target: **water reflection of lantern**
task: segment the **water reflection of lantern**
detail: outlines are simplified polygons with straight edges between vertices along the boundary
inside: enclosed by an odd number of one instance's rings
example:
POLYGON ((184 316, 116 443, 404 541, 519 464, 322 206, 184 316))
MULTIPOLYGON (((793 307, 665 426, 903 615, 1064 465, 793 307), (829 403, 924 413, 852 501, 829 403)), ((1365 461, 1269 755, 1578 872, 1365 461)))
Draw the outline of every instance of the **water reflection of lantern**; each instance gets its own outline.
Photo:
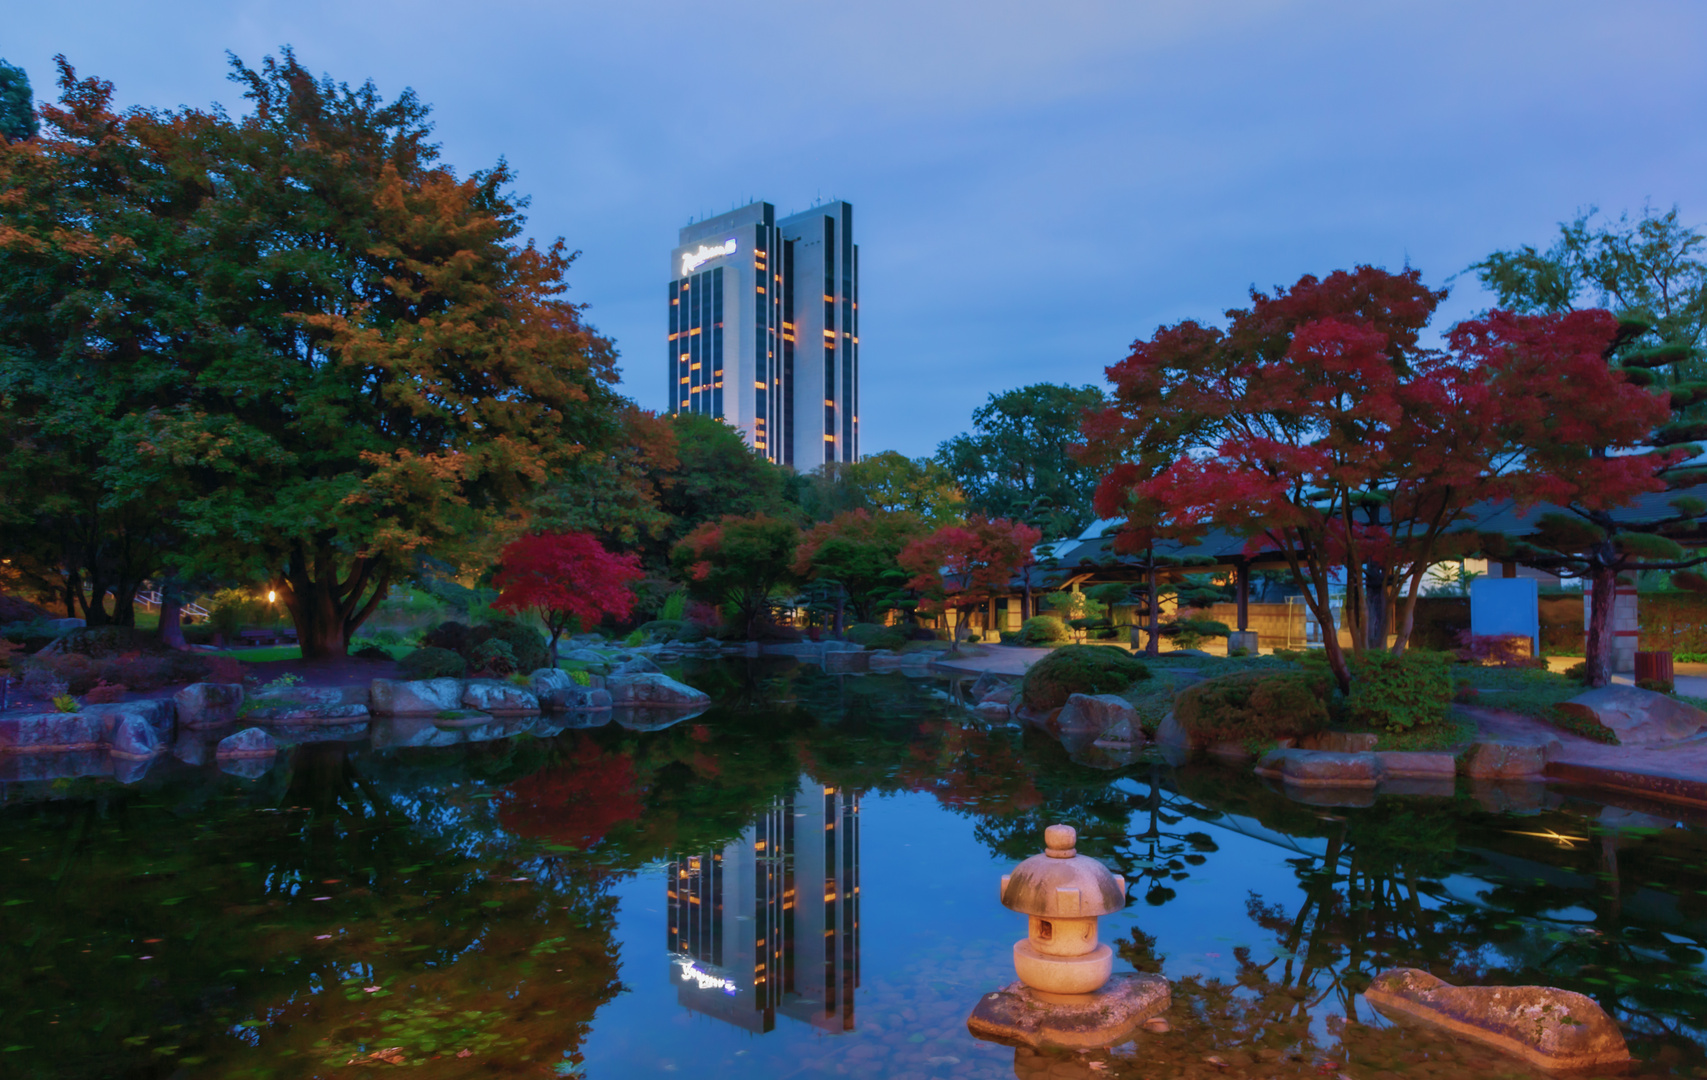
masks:
POLYGON ((1028 937, 1014 945, 1015 969, 1021 981, 1033 989, 1062 994, 1087 994, 1101 988, 1112 974, 1112 948, 1098 942, 1098 917, 1122 910, 1125 899, 1125 881, 1096 860, 1076 853, 1076 831, 1068 825, 1051 825, 1045 831, 1046 852, 1027 859, 1002 879, 1002 904, 1029 917, 1028 937))

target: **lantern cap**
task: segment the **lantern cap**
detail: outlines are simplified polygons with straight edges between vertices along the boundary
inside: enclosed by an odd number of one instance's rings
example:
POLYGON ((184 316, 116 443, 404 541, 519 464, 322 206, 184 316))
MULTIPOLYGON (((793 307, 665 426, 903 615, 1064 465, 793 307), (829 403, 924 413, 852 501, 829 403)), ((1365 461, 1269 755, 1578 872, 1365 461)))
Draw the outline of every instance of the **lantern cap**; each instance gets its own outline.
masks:
POLYGON ((1072 827, 1056 824, 1045 829, 1046 852, 1025 859, 1005 880, 1001 898, 1005 907, 1023 914, 1049 918, 1081 918, 1101 916, 1122 910, 1125 905, 1125 883, 1097 860, 1076 853, 1076 832, 1072 827))

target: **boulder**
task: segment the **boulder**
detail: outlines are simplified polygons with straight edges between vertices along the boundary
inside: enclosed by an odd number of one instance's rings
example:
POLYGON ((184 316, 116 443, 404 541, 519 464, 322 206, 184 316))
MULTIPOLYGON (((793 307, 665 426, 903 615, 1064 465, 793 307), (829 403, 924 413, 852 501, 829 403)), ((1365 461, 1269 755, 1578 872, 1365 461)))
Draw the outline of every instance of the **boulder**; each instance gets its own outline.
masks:
POLYGON ((465 685, 461 699, 462 706, 495 715, 516 715, 540 712, 540 699, 530 691, 506 682, 494 680, 471 680, 465 685))
POLYGON ((1620 745, 1638 745, 1673 741, 1689 737, 1707 728, 1707 713, 1665 694, 1623 685, 1610 685, 1582 693, 1557 707, 1563 711, 1587 720, 1596 721, 1616 733, 1620 745))
POLYGON ((973 714, 979 719, 991 723, 1005 723, 1011 718, 1009 706, 1001 703, 986 701, 980 703, 973 708, 973 714))
POLYGON ((1055 721, 1062 731, 1089 731, 1102 741, 1127 743, 1144 741, 1136 712, 1132 705, 1119 696, 1111 694, 1090 695, 1075 693, 1071 695, 1055 721))
POLYGON ((1304 749, 1348 753, 1373 752, 1379 738, 1376 734, 1367 732, 1350 732, 1329 730, 1309 734, 1299 738, 1297 745, 1304 749))
POLYGON ((113 724, 110 717, 83 712, 30 714, 0 717, 0 754, 53 753, 100 749, 105 746, 113 724))
POLYGON ((1459 773, 1474 779, 1499 779, 1538 778, 1543 773, 1551 748, 1558 746, 1557 742, 1481 741, 1472 745, 1459 762, 1459 773))
POLYGON ((430 716, 441 712, 461 709, 463 680, 452 678, 407 681, 383 679, 374 679, 371 684, 369 709, 375 716, 430 716))
POLYGON ((1259 775, 1280 779, 1288 786, 1330 788, 1374 788, 1385 774, 1380 758, 1372 752, 1348 753, 1291 748, 1271 751, 1263 756, 1256 769, 1259 775))
POLYGON ((986 700, 994 692, 1005 689, 1010 692, 1016 683, 1013 676, 986 671, 980 674, 968 691, 972 701, 979 702, 986 700))
POLYGON ((709 703, 709 695, 660 673, 643 673, 632 675, 610 676, 605 687, 614 705, 685 708, 699 707, 709 703))
POLYGON ((1440 752, 1396 751, 1382 751, 1375 754, 1386 778, 1405 778, 1454 779, 1458 765, 1453 754, 1440 752))
POLYGON ((251 727, 228 736, 218 743, 215 756, 220 759, 233 758, 256 758, 274 755, 278 749, 278 744, 272 736, 260 728, 251 727))
POLYGON ((607 662, 607 657, 602 653, 590 648, 578 648, 567 653, 562 659, 578 663, 595 664, 601 665, 607 662))
POLYGON ((275 725, 302 726, 335 726, 365 723, 369 718, 368 702, 370 691, 366 685, 352 685, 336 687, 292 687, 262 692, 251 699, 243 717, 247 720, 275 725))
POLYGON ((622 675, 656 673, 661 673, 660 667, 646 656, 640 655, 624 661, 611 669, 610 675, 622 675))
POLYGON ((1419 969, 1398 968, 1379 973, 1363 994, 1370 1004, 1388 1018, 1434 1026, 1513 1055, 1542 1068, 1552 1070, 1580 1069, 1617 1064, 1631 1059, 1618 1025, 1590 998, 1579 993, 1543 986, 1455 987, 1419 969))
MULTIPOLYGON (((967 1027, 975 1037, 1013 1045, 1081 1049, 1101 1048, 1126 1041, 1142 1023, 1166 1011, 1172 1002, 1168 981, 1157 974, 1122 973, 1114 975, 1103 987, 1089 994, 1062 995, 1042 994, 1017 981, 1000 990, 984 994, 968 1018, 967 1027)), ((1076 1075, 1069 1060, 1060 1061, 1070 1071, 1058 1074, 1051 1068, 1050 1075, 1076 1075)))
POLYGON ((175 729, 177 710, 173 701, 168 699, 142 699, 109 704, 86 705, 80 710, 83 715, 110 718, 109 724, 114 727, 128 717, 135 717, 150 726, 163 743, 170 741, 175 729))
POLYGON ((1016 696, 1018 689, 1017 684, 1007 683, 993 687, 981 695, 975 695, 974 699, 980 703, 994 703, 1004 705, 1010 704, 1016 696))
POLYGON ((238 684, 195 683, 184 687, 174 696, 179 724, 191 728, 216 727, 235 722, 245 701, 244 687, 238 684))
MULTIPOLYGON (((835 673, 870 671, 870 654, 854 645, 851 649, 825 649, 821 662, 825 671, 835 673)), ((827 643, 831 644, 848 644, 846 643, 827 643)))
POLYGON ((165 751, 165 746, 158 732, 142 716, 130 715, 119 719, 113 731, 109 745, 109 751, 115 758, 139 760, 152 758, 165 751))

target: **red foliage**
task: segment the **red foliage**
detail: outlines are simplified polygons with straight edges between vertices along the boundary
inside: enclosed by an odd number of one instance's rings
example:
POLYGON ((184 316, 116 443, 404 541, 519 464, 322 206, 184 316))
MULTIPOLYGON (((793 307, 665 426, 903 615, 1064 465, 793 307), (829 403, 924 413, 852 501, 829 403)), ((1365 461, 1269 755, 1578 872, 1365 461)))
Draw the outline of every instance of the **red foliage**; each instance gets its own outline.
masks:
POLYGON ((584 628, 594 626, 607 615, 626 619, 636 599, 627 584, 643 576, 638 555, 617 555, 607 550, 593 535, 583 532, 553 532, 527 535, 507 545, 501 556, 501 567, 493 582, 501 592, 493 607, 514 613, 536 611, 551 631, 554 648, 557 637, 577 619, 584 628))
POLYGON ((996 592, 1005 591, 1017 572, 1034 563, 1033 549, 1041 540, 1041 531, 1029 525, 1001 518, 990 519, 976 513, 960 524, 943 526, 930 535, 910 542, 898 558, 903 569, 913 575, 908 585, 925 596, 920 609, 930 611, 948 607, 975 607, 984 603, 996 592))
POLYGON ((1459 662, 1488 666, 1512 668, 1544 669, 1548 666, 1543 658, 1533 656, 1528 652, 1529 639, 1521 635, 1476 635, 1465 629, 1457 635, 1455 654, 1459 662))
POLYGON ((631 757, 619 752, 606 753, 590 739, 583 741, 565 761, 510 783, 498 797, 498 821, 506 829, 517 834, 585 849, 597 844, 615 825, 639 818, 644 811, 643 792, 631 757))
POLYGON ((101 678, 84 696, 84 703, 89 704, 109 704, 123 701, 128 688, 121 683, 112 684, 101 678))

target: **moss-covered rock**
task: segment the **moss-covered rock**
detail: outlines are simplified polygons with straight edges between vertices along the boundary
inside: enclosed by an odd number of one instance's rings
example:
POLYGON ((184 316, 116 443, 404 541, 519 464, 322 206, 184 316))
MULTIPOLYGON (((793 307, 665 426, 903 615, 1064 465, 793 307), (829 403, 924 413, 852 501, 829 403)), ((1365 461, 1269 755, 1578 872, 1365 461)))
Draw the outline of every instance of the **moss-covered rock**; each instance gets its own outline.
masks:
POLYGON ((1330 683, 1325 672, 1276 672, 1253 670, 1217 677, 1188 687, 1176 696, 1174 706, 1175 719, 1196 743, 1260 740, 1297 736, 1324 729, 1330 720, 1327 705, 1330 683))
POLYGON ((1151 673, 1145 664, 1122 649, 1110 646, 1070 645, 1055 650, 1028 669, 1020 691, 1024 704, 1033 710, 1044 711, 1062 706, 1073 693, 1091 694, 1118 693, 1137 681, 1149 678, 1151 673))

